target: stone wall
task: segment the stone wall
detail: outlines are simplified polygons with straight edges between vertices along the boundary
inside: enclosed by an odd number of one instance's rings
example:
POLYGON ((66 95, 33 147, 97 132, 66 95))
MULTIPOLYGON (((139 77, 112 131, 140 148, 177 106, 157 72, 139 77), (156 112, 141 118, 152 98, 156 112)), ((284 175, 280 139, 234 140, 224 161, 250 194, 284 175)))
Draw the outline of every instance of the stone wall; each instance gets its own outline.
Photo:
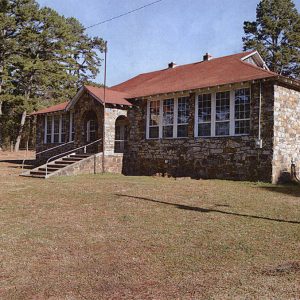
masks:
POLYGON ((174 139, 146 140, 146 114, 147 100, 137 102, 135 107, 127 113, 131 125, 131 129, 129 139, 128 151, 125 153, 123 171, 125 174, 136 175, 145 175, 166 174, 172 176, 187 176, 197 178, 214 178, 240 180, 252 180, 271 181, 272 177, 273 120, 273 104, 274 100, 273 85, 270 81, 262 84, 262 112, 261 116, 263 148, 259 150, 256 146, 256 140, 258 136, 259 98, 259 84, 252 84, 251 89, 251 130, 250 135, 246 136, 194 138, 194 112, 195 94, 190 93, 190 102, 191 110, 189 121, 188 138, 174 139))
MULTIPOLYGON (((97 121, 96 139, 103 139, 103 114, 104 112, 103 105, 96 100, 87 93, 85 93, 78 100, 72 109, 74 113, 75 133, 74 142, 67 145, 63 145, 50 143, 45 144, 44 142, 45 126, 44 125, 45 115, 37 115, 37 126, 36 153, 57 147, 54 149, 37 155, 36 164, 41 164, 46 162, 48 158, 58 154, 63 153, 72 149, 80 147, 88 143, 86 135, 86 124, 90 113, 94 113, 96 115, 97 121)), ((113 172, 119 173, 122 168, 119 163, 120 159, 120 155, 114 153, 115 141, 115 127, 116 121, 119 116, 127 117, 127 108, 115 107, 109 104, 105 109, 105 153, 108 158, 109 169, 113 170, 113 172), (111 162, 116 161, 116 166, 112 167, 111 162)), ((70 112, 60 112, 59 114, 66 114, 65 132, 67 140, 69 142, 70 130, 70 112)), ((87 152, 96 153, 103 151, 102 140, 96 144, 88 147, 87 152)))
MULTIPOLYGON (((49 177, 54 176, 70 176, 84 174, 98 174, 103 172, 103 153, 98 153, 91 156, 57 171, 49 175, 49 177)), ((105 172, 118 174, 122 173, 123 154, 117 154, 115 155, 111 155, 105 156, 105 172)))
POLYGON ((127 110, 125 109, 120 109, 112 107, 106 107, 105 110, 105 154, 108 155, 113 155, 115 151, 114 152, 115 142, 115 126, 117 118, 121 116, 127 117, 127 110))
MULTIPOLYGON (((84 93, 76 103, 73 108, 75 115, 74 120, 75 118, 75 139, 74 137, 76 147, 82 146, 88 143, 86 135, 86 125, 89 113, 95 113, 97 120, 96 139, 102 139, 103 131, 103 105, 88 94, 84 93)), ((102 142, 100 142, 96 145, 92 146, 88 149, 88 152, 102 152, 102 142)))
POLYGON ((281 85, 274 85, 274 92, 275 97, 274 108, 274 143, 273 166, 272 182, 275 183, 287 180, 291 169, 291 161, 294 160, 296 164, 296 170, 300 170, 300 92, 281 85))

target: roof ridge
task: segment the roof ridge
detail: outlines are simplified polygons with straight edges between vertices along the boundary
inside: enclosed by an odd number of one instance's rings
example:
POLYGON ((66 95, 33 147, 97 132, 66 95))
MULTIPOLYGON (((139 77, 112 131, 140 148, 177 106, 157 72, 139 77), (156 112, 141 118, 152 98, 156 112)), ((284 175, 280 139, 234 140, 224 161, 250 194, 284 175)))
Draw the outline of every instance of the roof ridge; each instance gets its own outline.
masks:
MULTIPOLYGON (((179 65, 178 65, 174 68, 166 68, 152 71, 148 72, 141 73, 126 80, 117 84, 112 86, 111 89, 114 89, 114 87, 117 87, 122 85, 127 82, 140 77, 147 75, 155 74, 156 73, 160 73, 164 71, 173 70, 175 71, 185 67, 194 65, 202 63, 207 63, 221 59, 233 57, 242 55, 243 53, 246 56, 250 54, 255 52, 257 50, 253 50, 249 51, 244 51, 228 55, 217 57, 212 59, 208 61, 197 61, 190 63, 179 65)), ((153 77, 145 79, 144 83, 149 81, 153 79, 153 77)), ((239 60, 243 61, 241 59, 241 58, 239 60)))

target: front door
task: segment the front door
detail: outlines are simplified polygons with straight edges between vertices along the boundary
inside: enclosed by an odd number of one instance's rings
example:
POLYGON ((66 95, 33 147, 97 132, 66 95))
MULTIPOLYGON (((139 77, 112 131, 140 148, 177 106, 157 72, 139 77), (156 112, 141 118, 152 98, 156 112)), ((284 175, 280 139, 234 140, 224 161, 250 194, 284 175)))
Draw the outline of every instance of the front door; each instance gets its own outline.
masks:
POLYGON ((88 120, 87 123, 86 133, 87 143, 90 143, 96 140, 96 120, 91 119, 93 120, 88 120))
POLYGON ((86 151, 89 153, 97 153, 98 151, 99 143, 94 141, 98 140, 98 127, 97 120, 92 118, 86 121, 86 132, 85 136, 86 140, 86 144, 92 144, 88 146, 87 147, 86 151), (96 142, 94 143, 92 142, 96 142))

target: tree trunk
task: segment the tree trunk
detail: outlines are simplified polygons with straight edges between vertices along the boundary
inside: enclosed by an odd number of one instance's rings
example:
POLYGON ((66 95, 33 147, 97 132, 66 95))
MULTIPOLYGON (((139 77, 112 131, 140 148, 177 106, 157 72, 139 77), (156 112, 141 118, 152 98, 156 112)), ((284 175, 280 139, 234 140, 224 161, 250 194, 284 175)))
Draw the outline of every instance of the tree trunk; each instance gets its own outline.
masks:
POLYGON ((19 151, 19 148, 20 144, 23 131, 24 125, 25 125, 26 117, 27 114, 25 110, 22 114, 21 123, 20 122, 20 127, 17 139, 16 140, 15 149, 14 147, 15 152, 19 151))
MULTIPOLYGON (((2 126, 0 129, 0 152, 2 149, 2 126)), ((0 119, 3 114, 2 109, 2 105, 3 103, 0 99, 0 119)), ((2 93, 2 81, 0 77, 0 96, 2 93)), ((1 68, 0 70, 1 72, 1 68)))

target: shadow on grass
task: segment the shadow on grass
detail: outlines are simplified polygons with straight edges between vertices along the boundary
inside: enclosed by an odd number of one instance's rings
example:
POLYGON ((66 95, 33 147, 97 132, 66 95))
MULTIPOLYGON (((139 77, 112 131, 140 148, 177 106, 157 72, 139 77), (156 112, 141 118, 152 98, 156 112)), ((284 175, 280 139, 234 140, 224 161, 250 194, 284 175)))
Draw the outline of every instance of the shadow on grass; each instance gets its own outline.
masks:
POLYGON ((260 187, 260 189, 263 189, 269 191, 283 194, 291 196, 300 197, 300 184, 298 184, 294 183, 296 184, 291 184, 276 186, 270 186, 260 187))
POLYGON ((156 200, 148 198, 141 197, 122 194, 115 194, 116 196, 121 197, 126 197, 141 200, 172 206, 176 208, 186 210, 195 211, 203 213, 217 213, 242 217, 249 218, 258 219, 277 222, 284 223, 296 224, 300 224, 300 221, 288 220, 278 219, 253 215, 243 214, 225 211, 217 209, 210 209, 185 205, 156 200))

